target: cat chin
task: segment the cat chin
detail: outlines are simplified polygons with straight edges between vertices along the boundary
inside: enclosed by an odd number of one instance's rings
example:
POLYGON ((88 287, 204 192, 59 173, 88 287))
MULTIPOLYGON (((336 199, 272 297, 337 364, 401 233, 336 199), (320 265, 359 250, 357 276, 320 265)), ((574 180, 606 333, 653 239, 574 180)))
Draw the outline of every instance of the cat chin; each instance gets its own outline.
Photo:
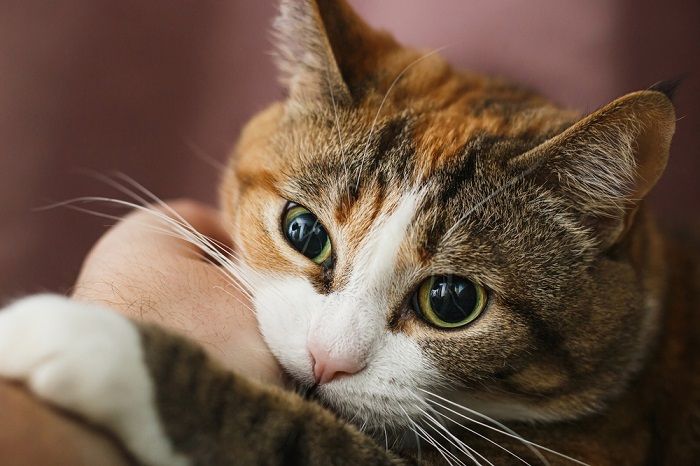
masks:
POLYGON ((339 382, 334 387, 333 383, 318 387, 313 391, 313 397, 324 406, 349 422, 356 425, 366 432, 378 431, 387 428, 397 432, 410 428, 412 422, 419 422, 422 414, 418 408, 423 402, 416 397, 415 391, 408 387, 396 387, 386 386, 381 389, 375 388, 358 387, 355 383, 342 386, 339 382))

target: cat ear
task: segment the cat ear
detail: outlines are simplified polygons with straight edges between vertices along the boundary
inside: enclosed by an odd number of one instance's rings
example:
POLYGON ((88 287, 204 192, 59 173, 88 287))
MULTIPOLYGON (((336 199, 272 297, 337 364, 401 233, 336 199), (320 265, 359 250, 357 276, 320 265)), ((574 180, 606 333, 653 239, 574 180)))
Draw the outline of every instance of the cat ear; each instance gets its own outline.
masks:
POLYGON ((386 51, 398 46, 388 34, 378 32, 369 27, 351 8, 344 0, 281 0, 279 14, 274 23, 277 61, 282 85, 288 90, 291 101, 304 105, 320 102, 350 105, 360 97, 379 64, 379 57, 386 51))
POLYGON ((675 114, 673 105, 667 94, 655 89, 631 93, 618 99, 589 115, 560 134, 508 162, 510 167, 520 172, 524 171, 550 185, 566 195, 574 209, 581 214, 583 223, 593 228, 600 241, 601 248, 610 247, 621 240, 630 227, 640 202, 651 190, 665 169, 672 137, 675 129, 675 114))

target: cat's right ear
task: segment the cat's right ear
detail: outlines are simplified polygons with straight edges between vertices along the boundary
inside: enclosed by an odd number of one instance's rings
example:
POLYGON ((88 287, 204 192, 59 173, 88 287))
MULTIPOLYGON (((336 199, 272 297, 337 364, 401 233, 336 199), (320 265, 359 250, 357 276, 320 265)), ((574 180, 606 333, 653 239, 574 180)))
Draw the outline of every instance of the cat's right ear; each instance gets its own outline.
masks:
POLYGON ((274 23, 274 31, 277 61, 280 72, 280 81, 289 94, 289 102, 292 107, 302 109, 319 105, 335 105, 348 106, 358 101, 370 86, 372 78, 379 66, 380 56, 399 46, 390 35, 374 30, 365 23, 344 0, 281 0, 278 15, 274 23))
POLYGON ((527 152, 509 161, 508 165, 518 173, 524 173, 555 189, 569 199, 572 210, 580 214, 582 223, 590 227, 598 238, 601 248, 605 249, 619 242, 630 228, 639 205, 656 183, 665 169, 675 125, 675 114, 669 91, 654 89, 631 93, 616 100, 589 115, 560 134, 527 152))

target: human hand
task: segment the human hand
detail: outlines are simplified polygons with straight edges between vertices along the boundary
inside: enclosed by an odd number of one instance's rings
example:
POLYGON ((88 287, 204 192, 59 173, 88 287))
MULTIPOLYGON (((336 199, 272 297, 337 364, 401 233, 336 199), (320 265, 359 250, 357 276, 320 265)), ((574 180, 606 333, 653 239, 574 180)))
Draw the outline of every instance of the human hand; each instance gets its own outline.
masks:
MULTIPOLYGON (((141 210, 127 216, 100 239, 85 261, 73 293, 75 299, 92 302, 114 309, 132 318, 149 321, 171 329, 201 343, 223 366, 253 379, 270 384, 281 384, 281 371, 259 334, 250 303, 242 292, 231 285, 218 267, 206 261, 195 247, 163 233, 164 225, 156 215, 141 210)), ((0 438, 0 454, 3 464, 18 466, 37 464, 122 466, 128 462, 118 447, 102 435, 76 419, 60 414, 9 382, 0 381, 0 412, 4 413, 0 438)), ((176 201, 170 206, 198 231, 227 244, 227 235, 219 227, 217 211, 191 201, 176 201)))
POLYGON ((126 466, 129 462, 120 447, 99 431, 92 428, 72 417, 66 416, 41 402, 21 387, 8 381, 0 380, 0 455, 0 463, 4 466, 33 466, 37 465, 68 466, 126 466))
MULTIPOLYGON (((253 379, 270 384, 282 384, 281 370, 259 333, 251 304, 245 295, 226 278, 221 268, 207 261, 197 247, 162 231, 169 228, 153 212, 137 211, 128 215, 101 238, 85 260, 73 294, 75 299, 97 303, 114 309, 134 319, 152 322, 175 331, 201 343, 209 353, 225 367, 253 379)), ((193 201, 183 200, 170 203, 171 207, 199 232, 224 244, 230 243, 228 236, 221 228, 217 210, 193 201)), ((164 209, 156 208, 157 214, 164 214, 164 209)))

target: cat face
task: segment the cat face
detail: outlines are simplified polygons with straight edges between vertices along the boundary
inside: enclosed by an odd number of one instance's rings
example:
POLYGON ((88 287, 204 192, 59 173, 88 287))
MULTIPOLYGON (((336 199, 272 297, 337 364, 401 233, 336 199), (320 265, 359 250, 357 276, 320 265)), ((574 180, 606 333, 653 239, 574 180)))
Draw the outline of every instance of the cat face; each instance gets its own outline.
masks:
POLYGON ((657 311, 652 298, 659 290, 652 274, 657 258, 647 255, 640 242, 652 241, 649 224, 634 203, 646 194, 663 170, 673 128, 673 108, 664 94, 652 91, 630 94, 579 121, 575 114, 559 109, 538 96, 498 80, 454 72, 440 57, 403 48, 386 35, 369 29, 343 2, 283 1, 277 23, 282 78, 290 97, 256 116, 244 130, 221 189, 223 205, 255 295, 255 307, 262 335, 286 372, 339 414, 371 426, 405 425, 425 409, 426 390, 502 419, 564 419, 595 410, 624 387, 654 335, 657 311))

